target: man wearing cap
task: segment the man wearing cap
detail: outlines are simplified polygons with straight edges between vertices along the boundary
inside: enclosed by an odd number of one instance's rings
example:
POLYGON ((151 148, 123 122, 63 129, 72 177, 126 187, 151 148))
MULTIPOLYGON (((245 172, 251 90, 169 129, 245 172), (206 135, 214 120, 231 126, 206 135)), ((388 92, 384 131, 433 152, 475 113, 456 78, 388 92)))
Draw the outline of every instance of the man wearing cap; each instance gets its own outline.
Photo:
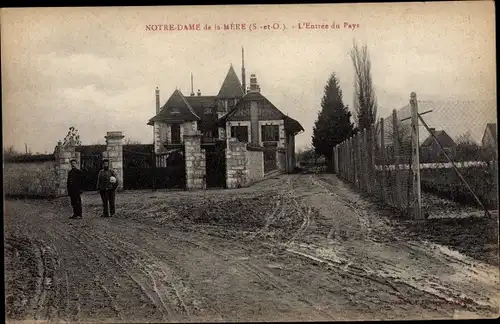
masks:
POLYGON ((115 172, 109 168, 109 160, 104 158, 103 163, 103 168, 99 171, 97 183, 97 190, 99 191, 103 204, 103 215, 100 217, 107 217, 114 216, 115 212, 115 191, 118 186, 118 179, 115 172))
POLYGON ((71 169, 68 173, 67 182, 67 191, 70 198, 71 203, 73 210, 73 215, 69 218, 82 218, 82 208, 81 197, 82 189, 81 191, 82 183, 82 172, 77 167, 77 162, 74 158, 70 161, 71 165, 71 169))

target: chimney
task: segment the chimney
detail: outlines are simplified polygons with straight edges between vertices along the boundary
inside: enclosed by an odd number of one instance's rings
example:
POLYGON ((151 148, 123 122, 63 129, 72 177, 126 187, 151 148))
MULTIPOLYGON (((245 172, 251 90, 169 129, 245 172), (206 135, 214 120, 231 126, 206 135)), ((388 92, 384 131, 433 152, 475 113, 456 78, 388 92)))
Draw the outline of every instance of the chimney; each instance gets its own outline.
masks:
POLYGON ((260 88, 257 82, 257 79, 255 74, 251 74, 250 79, 250 86, 249 91, 252 92, 260 92, 260 88))
POLYGON ((193 85, 193 75, 191 72, 191 91, 190 95, 193 96, 194 96, 193 85))
POLYGON ((200 89, 198 89, 197 96, 201 96, 201 92, 200 89))
POLYGON ((160 96, 158 87, 156 87, 156 92, 155 90, 156 98, 156 113, 158 114, 160 111, 160 96))
POLYGON ((244 62, 244 50, 242 46, 242 85, 243 93, 245 94, 247 89, 246 88, 246 78, 244 62))

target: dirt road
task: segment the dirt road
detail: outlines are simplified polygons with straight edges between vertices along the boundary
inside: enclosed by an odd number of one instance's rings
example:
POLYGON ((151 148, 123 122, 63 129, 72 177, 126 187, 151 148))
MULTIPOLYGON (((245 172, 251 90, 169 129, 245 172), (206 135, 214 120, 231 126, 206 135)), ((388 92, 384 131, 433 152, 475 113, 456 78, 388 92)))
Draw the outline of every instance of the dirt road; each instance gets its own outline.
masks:
POLYGON ((84 194, 84 220, 68 220, 70 210, 68 198, 49 201, 6 201, 5 234, 7 316, 12 320, 50 320, 54 322, 153 322, 351 320, 497 317, 499 312, 498 268, 429 242, 406 241, 385 218, 373 213, 373 208, 333 176, 289 175, 267 180, 244 189, 195 192, 125 192, 117 195, 117 217, 108 219, 99 218, 101 202, 96 194, 84 194))

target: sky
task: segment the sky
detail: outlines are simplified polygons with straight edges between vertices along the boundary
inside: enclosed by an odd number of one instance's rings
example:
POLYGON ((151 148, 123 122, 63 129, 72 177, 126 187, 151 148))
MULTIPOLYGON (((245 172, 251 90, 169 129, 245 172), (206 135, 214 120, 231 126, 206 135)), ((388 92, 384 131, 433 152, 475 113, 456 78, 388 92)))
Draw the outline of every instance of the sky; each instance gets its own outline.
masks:
POLYGON ((105 143, 106 131, 122 131, 129 140, 152 143, 153 129, 145 123, 155 114, 155 88, 159 87, 162 106, 177 87, 187 96, 190 92, 190 76, 193 72, 195 93, 200 88, 202 95, 216 95, 231 64, 241 76, 241 47, 245 49, 245 63, 248 85, 250 74, 255 73, 262 93, 284 113, 298 120, 306 131, 296 137, 296 150, 310 146, 313 127, 326 83, 333 71, 339 79, 345 104, 353 106, 353 69, 349 54, 354 41, 367 45, 372 65, 372 77, 378 104, 378 117, 388 116, 392 111, 408 104, 411 92, 416 92, 419 100, 496 100, 496 63, 494 17, 494 3, 480 2, 295 5, 151 7, 21 8, 1 9, 3 140, 4 147, 12 146, 22 152, 26 144, 33 153, 52 153, 58 140, 63 140, 70 126, 77 127, 83 144, 105 143), (201 30, 148 30, 149 25, 200 24, 201 30), (215 25, 232 24, 245 24, 246 30, 214 30, 215 25), (306 29, 304 23, 338 25, 335 29, 306 29), (275 23, 279 30, 262 28, 275 23), (260 28, 248 30, 253 23, 260 28), (204 30, 205 25, 211 26, 213 30, 204 30))

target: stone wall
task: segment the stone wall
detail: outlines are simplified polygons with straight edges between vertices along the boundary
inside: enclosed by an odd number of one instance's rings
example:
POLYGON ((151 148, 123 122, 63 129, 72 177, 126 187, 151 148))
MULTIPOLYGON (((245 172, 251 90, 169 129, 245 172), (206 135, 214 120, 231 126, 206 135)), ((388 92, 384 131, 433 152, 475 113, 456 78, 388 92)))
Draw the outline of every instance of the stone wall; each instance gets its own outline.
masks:
POLYGON ((227 142, 226 157, 226 184, 227 188, 238 188, 248 186, 255 182, 264 179, 264 161, 263 148, 257 147, 253 147, 246 143, 239 142, 235 139, 229 139, 227 142))
POLYGON ((155 152, 160 152, 164 150, 164 148, 163 144, 170 139, 170 128, 168 124, 160 122, 154 122, 154 127, 153 125, 154 133, 154 146, 155 152))
MULTIPOLYGON (((74 158, 77 162, 77 168, 81 169, 81 153, 75 150, 75 143, 70 143, 64 146, 60 141, 54 150, 54 154, 43 155, 23 156, 16 157, 4 162, 4 191, 6 196, 23 196, 27 197, 31 196, 48 197, 63 196, 67 195, 67 178, 71 165, 70 161, 74 158)), ((122 140, 124 137, 121 132, 108 132, 106 138, 107 146, 101 157, 110 159, 110 166, 117 174, 119 181, 119 190, 123 189, 123 165, 122 140)))
POLYGON ((50 197, 63 196, 67 195, 67 180, 68 172, 71 168, 71 160, 76 159, 78 168, 80 168, 80 153, 75 151, 74 142, 64 146, 60 141, 55 148, 53 154, 28 156, 22 156, 9 160, 4 163, 4 191, 7 196, 42 197, 50 197))
POLYGON ((186 189, 206 189, 206 169, 205 150, 201 148, 201 134, 195 132, 190 134, 184 134, 183 141, 184 141, 186 170, 186 189))
POLYGON ((154 122, 153 127, 153 140, 154 148, 155 152, 158 152, 160 149, 160 145, 161 141, 160 136, 160 126, 158 122, 154 122))
POLYGON ((57 196, 56 185, 57 179, 55 155, 48 155, 45 160, 20 162, 4 162, 4 181, 3 179, 5 196, 23 196, 27 197, 32 196, 37 196, 48 197, 57 196))
POLYGON ((118 186, 117 190, 123 190, 123 140, 124 136, 121 131, 112 131, 107 133, 106 137, 106 143, 107 147, 105 153, 104 151, 102 155, 103 159, 109 159, 110 170, 111 169, 115 171, 118 179, 118 186))
POLYGON ((246 186, 252 183, 260 180, 264 178, 264 169, 263 150, 251 150, 247 148, 245 152, 246 158, 246 186))
POLYGON ((226 157, 226 185, 228 189, 233 188, 239 188, 245 186, 247 182, 246 157, 246 143, 242 143, 233 138, 227 140, 226 157))

